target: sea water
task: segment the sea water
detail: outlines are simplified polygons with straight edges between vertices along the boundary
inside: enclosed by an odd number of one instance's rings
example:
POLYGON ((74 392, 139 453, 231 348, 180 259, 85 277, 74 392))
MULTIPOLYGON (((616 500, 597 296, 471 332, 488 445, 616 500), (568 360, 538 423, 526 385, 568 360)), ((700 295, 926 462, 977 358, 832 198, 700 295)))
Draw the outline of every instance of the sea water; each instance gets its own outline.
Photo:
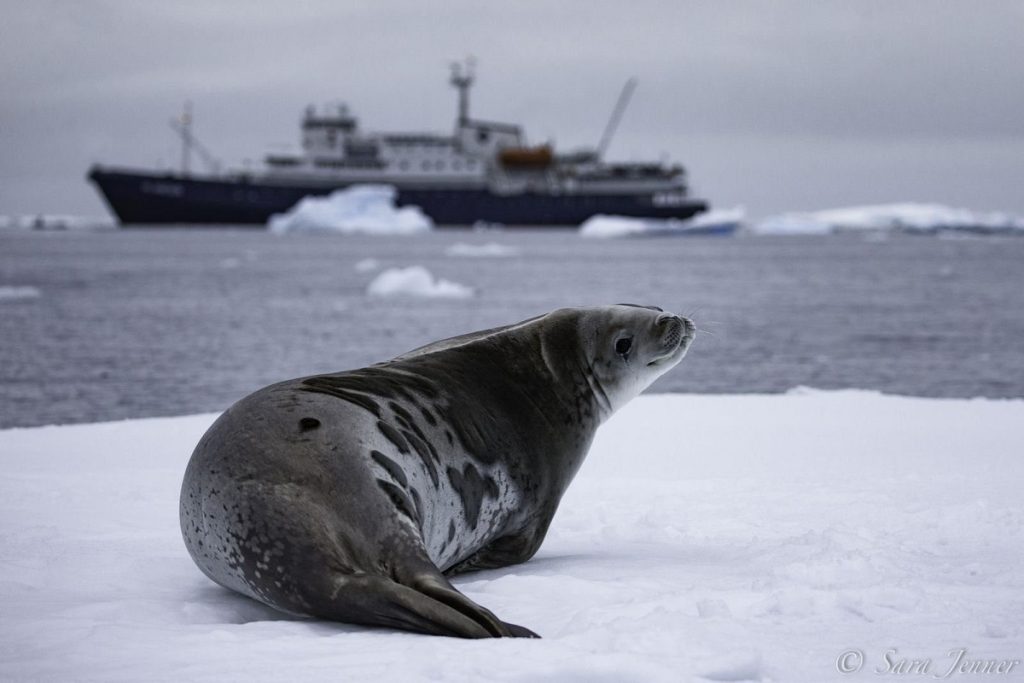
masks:
POLYGON ((624 302, 656 305, 692 317, 700 331, 686 361, 649 389, 655 392, 783 392, 797 386, 873 389, 889 393, 943 397, 1023 397, 1024 388, 1024 239, 991 237, 944 239, 932 236, 841 235, 829 236, 586 240, 571 232, 442 232, 404 237, 341 235, 274 235, 262 230, 142 229, 61 233, 8 232, 0 234, 0 428, 216 411, 263 385, 292 377, 340 370, 382 361, 432 340, 524 319, 555 308, 624 302), (473 291, 470 297, 370 296, 366 288, 382 271, 412 266, 473 291))

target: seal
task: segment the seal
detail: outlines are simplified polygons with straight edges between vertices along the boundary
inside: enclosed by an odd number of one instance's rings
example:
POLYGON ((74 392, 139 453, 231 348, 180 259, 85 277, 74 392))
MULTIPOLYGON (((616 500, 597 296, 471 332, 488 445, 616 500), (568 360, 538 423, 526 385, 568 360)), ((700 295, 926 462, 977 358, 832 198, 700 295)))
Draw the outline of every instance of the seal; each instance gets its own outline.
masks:
POLYGON ((456 590, 448 580, 454 573, 526 562, 538 550, 563 494, 584 459, 599 424, 683 358, 695 334, 691 321, 654 307, 624 304, 595 308, 561 309, 512 325, 445 339, 368 368, 295 379, 268 386, 240 400, 217 419, 199 442, 188 465, 181 490, 180 521, 186 547, 201 571, 215 582, 285 612, 357 624, 389 627, 431 634, 466 637, 537 637, 531 630, 503 621, 456 590))

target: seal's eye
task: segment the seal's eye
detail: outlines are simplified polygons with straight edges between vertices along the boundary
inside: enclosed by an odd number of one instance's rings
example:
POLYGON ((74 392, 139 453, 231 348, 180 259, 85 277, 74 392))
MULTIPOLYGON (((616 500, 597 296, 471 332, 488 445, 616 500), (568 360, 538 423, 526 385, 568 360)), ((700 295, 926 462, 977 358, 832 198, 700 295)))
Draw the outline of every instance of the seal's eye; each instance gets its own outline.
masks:
POLYGON ((624 356, 624 355, 628 354, 632 346, 632 338, 628 337, 625 337, 618 339, 615 345, 615 351, 619 354, 624 356))

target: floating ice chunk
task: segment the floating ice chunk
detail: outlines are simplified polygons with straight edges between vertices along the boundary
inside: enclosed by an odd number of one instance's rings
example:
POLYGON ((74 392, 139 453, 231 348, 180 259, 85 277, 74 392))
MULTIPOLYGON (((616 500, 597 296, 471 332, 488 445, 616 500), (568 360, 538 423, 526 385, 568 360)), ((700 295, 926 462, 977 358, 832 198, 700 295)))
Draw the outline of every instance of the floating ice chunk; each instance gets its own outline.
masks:
POLYGON ((0 286, 0 301, 5 300, 19 300, 39 298, 42 292, 36 287, 32 286, 0 286))
POLYGON ((580 227, 581 236, 592 238, 612 238, 646 236, 721 235, 732 234, 742 226, 746 212, 741 206, 734 209, 709 211, 686 220, 672 219, 649 219, 618 216, 596 215, 584 222, 580 227))
POLYGON ((464 285, 435 277, 428 269, 418 265, 405 268, 390 268, 383 271, 367 286, 367 295, 380 297, 397 296, 411 296, 437 298, 468 298, 473 296, 473 289, 464 285))
POLYGON ((359 261, 354 265, 354 269, 358 272, 369 272, 380 268, 381 262, 375 258, 366 258, 359 261))
POLYGON ((76 230, 107 229, 112 228, 116 225, 110 217, 102 216, 84 216, 65 214, 27 214, 0 216, 0 230, 76 230))
POLYGON ((395 208, 396 188, 388 185, 356 185, 334 192, 326 197, 306 197, 284 214, 274 214, 268 224, 271 231, 276 233, 297 232, 327 232, 381 234, 415 234, 430 231, 433 227, 433 222, 419 207, 411 206, 395 208))
POLYGON ((450 246, 445 251, 445 255, 455 257, 484 258, 502 258, 516 256, 520 254, 520 250, 518 248, 497 243, 490 243, 479 245, 463 243, 460 242, 450 246))
POLYGON ((1009 234, 1024 234, 1024 218, 997 212, 978 212, 935 204, 913 203, 897 203, 882 205, 841 208, 815 212, 788 213, 768 218, 755 224, 752 231, 763 234, 828 234, 838 232, 863 231, 895 231, 913 233, 932 233, 950 231, 1009 234))

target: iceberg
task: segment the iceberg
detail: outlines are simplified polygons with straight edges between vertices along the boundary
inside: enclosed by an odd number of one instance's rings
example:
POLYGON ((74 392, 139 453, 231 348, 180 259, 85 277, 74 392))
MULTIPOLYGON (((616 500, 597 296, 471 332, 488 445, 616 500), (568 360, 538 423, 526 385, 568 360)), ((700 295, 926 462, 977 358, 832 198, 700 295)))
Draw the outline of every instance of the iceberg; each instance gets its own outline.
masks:
POLYGON ((741 206, 732 209, 707 211, 687 220, 671 219, 646 219, 598 214, 585 221, 578 229, 582 237, 603 239, 610 238, 654 236, 715 235, 734 234, 743 224, 746 212, 741 206))
POLYGON ((452 257, 479 258, 504 258, 517 256, 521 253, 518 248, 511 246, 493 242, 479 245, 459 242, 448 247, 445 251, 446 255, 452 257))
POLYGON ((435 277, 429 270, 422 266, 417 265, 404 268, 389 268, 378 274, 367 287, 367 295, 376 297, 409 296, 431 298, 469 298, 473 296, 473 289, 464 285, 435 277))
POLYGON ((999 212, 979 212, 932 203, 895 203, 890 204, 840 208, 813 212, 799 212, 785 213, 762 220, 752 226, 752 231, 759 234, 783 235, 804 234, 827 234, 839 232, 874 231, 885 231, 929 234, 948 231, 990 234, 1024 234, 1024 219, 1010 214, 999 212))
POLYGON ((325 197, 307 196, 285 213, 273 215, 268 223, 270 231, 276 233, 303 232, 334 232, 350 234, 399 235, 417 234, 430 231, 434 226, 433 222, 419 207, 411 206, 395 208, 396 187, 388 185, 357 185, 338 190, 325 197))

